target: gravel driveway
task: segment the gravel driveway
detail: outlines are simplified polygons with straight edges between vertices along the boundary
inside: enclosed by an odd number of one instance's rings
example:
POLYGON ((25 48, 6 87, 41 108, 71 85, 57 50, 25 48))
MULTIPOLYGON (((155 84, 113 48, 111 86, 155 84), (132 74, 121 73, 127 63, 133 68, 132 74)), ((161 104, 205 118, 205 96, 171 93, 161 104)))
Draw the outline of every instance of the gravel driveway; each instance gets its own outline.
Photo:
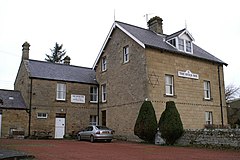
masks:
POLYGON ((223 150, 198 149, 200 148, 180 147, 156 146, 154 145, 142 144, 119 141, 114 140, 113 142, 109 143, 99 142, 95 143, 91 143, 86 141, 66 140, 28 140, 0 139, 0 149, 8 149, 21 151, 35 156, 39 160, 79 160, 77 159, 86 160, 91 160, 95 159, 100 160, 240 160, 240 151, 223 150))

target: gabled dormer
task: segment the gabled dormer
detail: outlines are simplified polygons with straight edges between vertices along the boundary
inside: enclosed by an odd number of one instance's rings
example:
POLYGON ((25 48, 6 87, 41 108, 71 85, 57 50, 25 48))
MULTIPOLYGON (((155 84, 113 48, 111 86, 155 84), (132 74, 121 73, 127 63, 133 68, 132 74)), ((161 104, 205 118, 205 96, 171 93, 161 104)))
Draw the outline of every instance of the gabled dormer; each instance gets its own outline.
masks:
POLYGON ((193 54, 193 43, 194 39, 187 29, 185 29, 187 28, 183 29, 166 37, 167 40, 166 41, 167 43, 177 49, 177 50, 191 54, 193 54))

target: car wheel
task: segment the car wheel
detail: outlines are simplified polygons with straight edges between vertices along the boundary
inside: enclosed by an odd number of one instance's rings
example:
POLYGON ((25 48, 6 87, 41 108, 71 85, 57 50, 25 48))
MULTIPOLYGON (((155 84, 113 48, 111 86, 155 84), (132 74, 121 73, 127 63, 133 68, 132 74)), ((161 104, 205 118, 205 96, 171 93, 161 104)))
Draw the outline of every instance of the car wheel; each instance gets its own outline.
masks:
POLYGON ((79 141, 81 141, 81 136, 79 135, 77 136, 79 141))
POLYGON ((110 143, 112 140, 113 139, 106 139, 108 140, 106 141, 110 143))
POLYGON ((93 143, 94 141, 94 136, 92 134, 90 137, 90 142, 93 143))

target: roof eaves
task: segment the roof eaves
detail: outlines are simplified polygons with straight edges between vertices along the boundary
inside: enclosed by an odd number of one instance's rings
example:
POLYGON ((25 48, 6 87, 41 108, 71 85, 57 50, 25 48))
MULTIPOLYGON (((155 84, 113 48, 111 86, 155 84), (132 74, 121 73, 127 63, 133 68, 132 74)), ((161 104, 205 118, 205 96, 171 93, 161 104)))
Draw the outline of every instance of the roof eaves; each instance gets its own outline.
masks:
POLYGON ((117 22, 116 25, 120 30, 121 30, 135 41, 141 46, 144 48, 145 48, 145 44, 138 39, 129 32, 122 27, 121 28, 121 24, 120 26, 117 22))
POLYGON ((107 43, 112 33, 115 28, 116 27, 117 27, 130 37, 135 41, 141 46, 144 48, 145 48, 145 44, 138 39, 130 33, 120 25, 116 22, 115 21, 111 28, 107 36, 106 40, 105 40, 103 45, 96 59, 92 68, 92 69, 96 69, 95 68, 100 58, 107 43))
POLYGON ((100 58, 107 43, 111 35, 113 30, 115 29, 116 23, 114 22, 105 40, 103 44, 97 57, 93 65, 92 69, 96 69, 95 68, 100 58))

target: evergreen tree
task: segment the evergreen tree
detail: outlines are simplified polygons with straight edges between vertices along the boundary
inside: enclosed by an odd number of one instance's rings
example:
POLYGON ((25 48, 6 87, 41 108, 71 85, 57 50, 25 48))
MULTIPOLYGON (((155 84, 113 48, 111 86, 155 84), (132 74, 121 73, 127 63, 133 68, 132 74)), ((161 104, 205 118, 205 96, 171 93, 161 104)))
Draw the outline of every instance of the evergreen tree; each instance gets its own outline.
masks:
POLYGON ((51 51, 51 55, 46 54, 47 58, 45 58, 46 61, 54 63, 61 63, 63 61, 64 57, 64 56, 66 53, 66 51, 64 50, 62 50, 63 44, 60 45, 56 42, 54 49, 50 49, 51 51))
POLYGON ((148 142, 154 142, 155 138, 155 135, 157 131, 157 121, 154 108, 153 107, 151 101, 144 101, 140 109, 139 114, 136 121, 134 129, 134 134, 140 138, 141 139, 148 142))
POLYGON ((159 127, 161 134, 162 138, 164 138, 165 139, 167 144, 173 145, 176 140, 182 135, 183 131, 183 125, 180 116, 174 102, 172 101, 168 101, 166 104, 166 108, 162 114, 159 121, 159 127))

